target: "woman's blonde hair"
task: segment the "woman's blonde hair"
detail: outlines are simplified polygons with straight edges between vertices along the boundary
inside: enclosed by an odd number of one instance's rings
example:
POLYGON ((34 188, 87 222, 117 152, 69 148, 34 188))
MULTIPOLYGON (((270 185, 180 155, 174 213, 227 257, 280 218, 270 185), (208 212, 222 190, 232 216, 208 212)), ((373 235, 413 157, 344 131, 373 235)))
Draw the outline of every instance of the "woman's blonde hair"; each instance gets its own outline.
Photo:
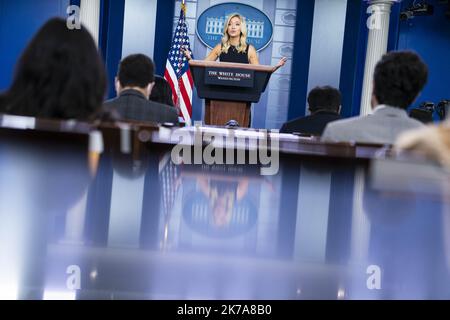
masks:
POLYGON ((241 23, 241 32, 239 45, 236 47, 238 52, 241 53, 245 53, 247 48, 247 29, 245 19, 244 17, 237 13, 234 13, 229 16, 224 26, 223 36, 222 39, 222 53, 228 53, 229 48, 231 47, 230 38, 228 34, 228 27, 232 19, 236 17, 240 19, 241 23))

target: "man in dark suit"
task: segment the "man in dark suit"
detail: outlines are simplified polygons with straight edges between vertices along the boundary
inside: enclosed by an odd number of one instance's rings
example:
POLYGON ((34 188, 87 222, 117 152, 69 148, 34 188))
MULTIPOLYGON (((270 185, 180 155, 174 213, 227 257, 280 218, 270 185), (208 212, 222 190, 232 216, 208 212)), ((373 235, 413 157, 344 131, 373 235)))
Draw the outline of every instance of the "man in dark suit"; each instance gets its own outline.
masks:
POLYGON ((295 132, 313 135, 321 135, 329 122, 341 119, 339 114, 341 105, 341 95, 338 89, 328 86, 318 87, 312 89, 308 96, 308 104, 311 115, 306 117, 298 118, 284 124, 279 132, 283 133, 293 133, 295 132))
POLYGON ((117 112, 123 120, 148 121, 162 123, 171 123, 178 124, 178 113, 176 108, 155 102, 149 100, 154 84, 154 64, 150 58, 142 54, 135 54, 127 57, 121 61, 115 85, 118 97, 108 101, 104 105, 106 110, 117 112))

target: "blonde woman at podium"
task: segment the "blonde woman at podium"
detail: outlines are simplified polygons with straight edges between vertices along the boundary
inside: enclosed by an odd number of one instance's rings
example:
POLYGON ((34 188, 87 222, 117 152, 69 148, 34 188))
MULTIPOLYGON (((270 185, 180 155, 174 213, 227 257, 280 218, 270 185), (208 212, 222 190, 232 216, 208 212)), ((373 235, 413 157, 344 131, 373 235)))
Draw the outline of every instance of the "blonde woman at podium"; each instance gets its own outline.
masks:
MULTIPOLYGON (((247 30, 245 18, 239 14, 235 13, 235 14, 230 15, 226 22, 221 43, 217 44, 205 59, 207 61, 215 61, 218 59, 222 62, 240 63, 258 65, 259 62, 255 47, 247 43, 247 30)), ((285 65, 287 58, 283 57, 276 66, 277 69, 285 65)), ((183 51, 188 60, 191 60, 191 53, 184 48, 183 51)))

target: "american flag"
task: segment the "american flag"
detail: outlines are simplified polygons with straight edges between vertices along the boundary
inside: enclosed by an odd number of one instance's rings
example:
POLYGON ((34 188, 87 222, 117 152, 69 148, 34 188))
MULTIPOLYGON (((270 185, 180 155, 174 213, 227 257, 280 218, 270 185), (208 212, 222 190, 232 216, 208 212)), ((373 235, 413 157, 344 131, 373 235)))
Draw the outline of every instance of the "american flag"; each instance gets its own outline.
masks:
POLYGON ((175 104, 181 112, 181 114, 187 126, 191 126, 192 106, 193 80, 187 59, 181 49, 184 47, 191 52, 186 21, 186 6, 183 0, 178 24, 176 28, 168 58, 164 77, 169 83, 172 89, 173 95, 173 100, 175 104))

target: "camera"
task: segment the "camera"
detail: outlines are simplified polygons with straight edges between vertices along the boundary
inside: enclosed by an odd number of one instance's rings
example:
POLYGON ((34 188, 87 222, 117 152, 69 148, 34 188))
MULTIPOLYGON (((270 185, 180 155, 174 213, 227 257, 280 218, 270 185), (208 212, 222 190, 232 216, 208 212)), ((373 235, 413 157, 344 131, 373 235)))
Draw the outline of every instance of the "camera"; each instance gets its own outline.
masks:
POLYGON ((400 13, 400 19, 403 20, 408 20, 413 18, 417 16, 429 16, 433 15, 434 11, 434 7, 432 5, 424 3, 420 3, 418 4, 414 4, 411 7, 400 13))

